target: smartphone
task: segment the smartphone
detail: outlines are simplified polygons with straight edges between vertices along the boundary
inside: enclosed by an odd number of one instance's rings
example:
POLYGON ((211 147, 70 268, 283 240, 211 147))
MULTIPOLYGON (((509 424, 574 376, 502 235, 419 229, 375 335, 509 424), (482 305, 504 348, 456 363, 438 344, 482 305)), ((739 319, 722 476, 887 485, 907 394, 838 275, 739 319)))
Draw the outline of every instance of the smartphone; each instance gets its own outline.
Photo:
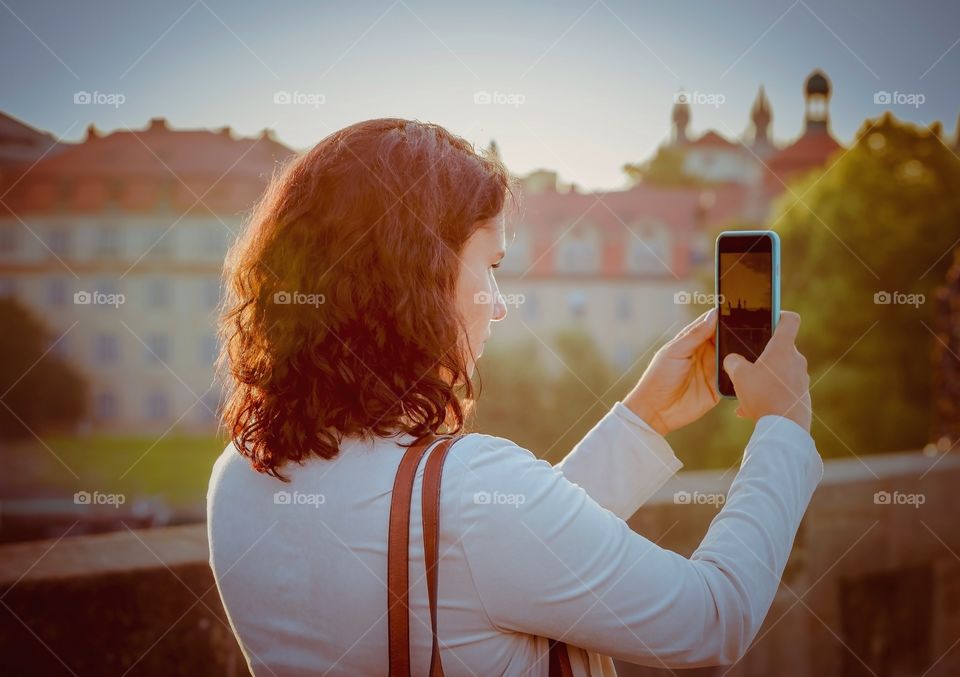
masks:
POLYGON ((723 231, 716 239, 715 296, 718 313, 716 343, 718 391, 723 398, 737 398, 732 381, 722 367, 726 355, 736 353, 753 362, 759 357, 772 335, 780 314, 780 243, 778 235, 774 231, 746 230, 742 231, 723 231))

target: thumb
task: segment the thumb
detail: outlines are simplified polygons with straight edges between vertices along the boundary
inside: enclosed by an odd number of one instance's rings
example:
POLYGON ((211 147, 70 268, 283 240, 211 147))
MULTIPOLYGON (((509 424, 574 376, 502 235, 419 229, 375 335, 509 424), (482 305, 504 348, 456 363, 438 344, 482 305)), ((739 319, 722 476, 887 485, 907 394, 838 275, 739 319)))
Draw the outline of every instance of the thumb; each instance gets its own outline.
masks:
POLYGON ((723 362, 723 367, 732 380, 736 380, 736 374, 743 366, 748 361, 742 356, 735 353, 730 353, 725 358, 723 362))

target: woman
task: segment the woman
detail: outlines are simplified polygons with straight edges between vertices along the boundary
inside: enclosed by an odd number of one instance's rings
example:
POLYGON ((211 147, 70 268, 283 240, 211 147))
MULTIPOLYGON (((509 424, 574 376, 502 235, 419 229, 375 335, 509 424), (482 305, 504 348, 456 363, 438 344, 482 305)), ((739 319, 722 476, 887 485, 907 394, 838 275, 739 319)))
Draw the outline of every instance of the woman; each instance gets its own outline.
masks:
MULTIPOLYGON (((232 388, 223 415, 232 441, 215 464, 208 494, 210 560, 227 613, 253 674, 387 674, 388 657, 386 574, 387 528, 393 483, 401 457, 414 440, 434 432, 460 432, 474 396, 471 378, 492 324, 507 314, 493 274, 505 250, 504 213, 511 185, 504 166, 438 126, 395 118, 357 123, 324 139, 275 178, 227 260, 230 296, 220 324, 225 346, 220 364, 232 388)), ((660 548, 624 522, 681 465, 663 436, 701 417, 719 401, 715 386, 714 311, 700 317, 658 352, 641 379, 556 467, 501 437, 467 434, 448 452, 441 490, 438 628, 443 668, 449 675, 547 675, 547 637, 565 641, 575 674, 613 674, 611 658, 660 667, 689 667, 736 662, 749 647, 773 599, 803 512, 822 474, 822 463, 809 433, 811 413, 805 360, 793 346, 800 317, 785 311, 767 350, 755 364, 733 355, 725 363, 741 399, 737 414, 757 421, 738 476, 698 550, 688 559, 660 548)), ((412 674, 428 674, 432 640, 419 510, 413 510, 410 529, 410 631, 412 674)), ((419 507, 419 483, 414 486, 413 505, 419 507)))

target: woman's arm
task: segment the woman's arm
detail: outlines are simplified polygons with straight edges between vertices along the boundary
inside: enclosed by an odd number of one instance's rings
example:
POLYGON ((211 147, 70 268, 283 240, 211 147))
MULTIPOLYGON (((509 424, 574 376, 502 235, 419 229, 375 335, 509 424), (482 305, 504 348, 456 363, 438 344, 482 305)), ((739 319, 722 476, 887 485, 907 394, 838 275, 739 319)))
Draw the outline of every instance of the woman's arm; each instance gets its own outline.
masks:
POLYGON ((765 416, 758 422, 726 501, 695 553, 688 559, 660 547, 630 529, 625 522, 596 502, 583 487, 571 483, 562 472, 508 441, 491 436, 473 435, 474 443, 453 448, 467 466, 451 489, 459 492, 458 534, 481 602, 492 625, 503 632, 522 632, 554 638, 629 662, 661 667, 690 667, 734 662, 748 649, 772 603, 801 518, 822 473, 823 466, 810 435, 794 422, 779 416, 765 416))
POLYGON ((641 418, 621 402, 617 402, 605 416, 598 422, 557 466, 569 481, 582 487, 592 499, 624 520, 629 519, 643 503, 683 466, 667 441, 641 418))

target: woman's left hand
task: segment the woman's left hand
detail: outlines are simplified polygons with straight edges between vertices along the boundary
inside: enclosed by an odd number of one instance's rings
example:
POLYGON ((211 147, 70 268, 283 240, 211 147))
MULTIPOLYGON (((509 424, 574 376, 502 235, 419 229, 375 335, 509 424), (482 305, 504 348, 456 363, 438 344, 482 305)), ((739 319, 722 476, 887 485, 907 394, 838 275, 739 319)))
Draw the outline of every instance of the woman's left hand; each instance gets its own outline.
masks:
POLYGON ((638 383, 623 402, 663 436, 700 418, 715 406, 721 399, 716 386, 716 356, 715 335, 718 311, 714 308, 706 312, 685 328, 673 339, 659 349, 638 383))

